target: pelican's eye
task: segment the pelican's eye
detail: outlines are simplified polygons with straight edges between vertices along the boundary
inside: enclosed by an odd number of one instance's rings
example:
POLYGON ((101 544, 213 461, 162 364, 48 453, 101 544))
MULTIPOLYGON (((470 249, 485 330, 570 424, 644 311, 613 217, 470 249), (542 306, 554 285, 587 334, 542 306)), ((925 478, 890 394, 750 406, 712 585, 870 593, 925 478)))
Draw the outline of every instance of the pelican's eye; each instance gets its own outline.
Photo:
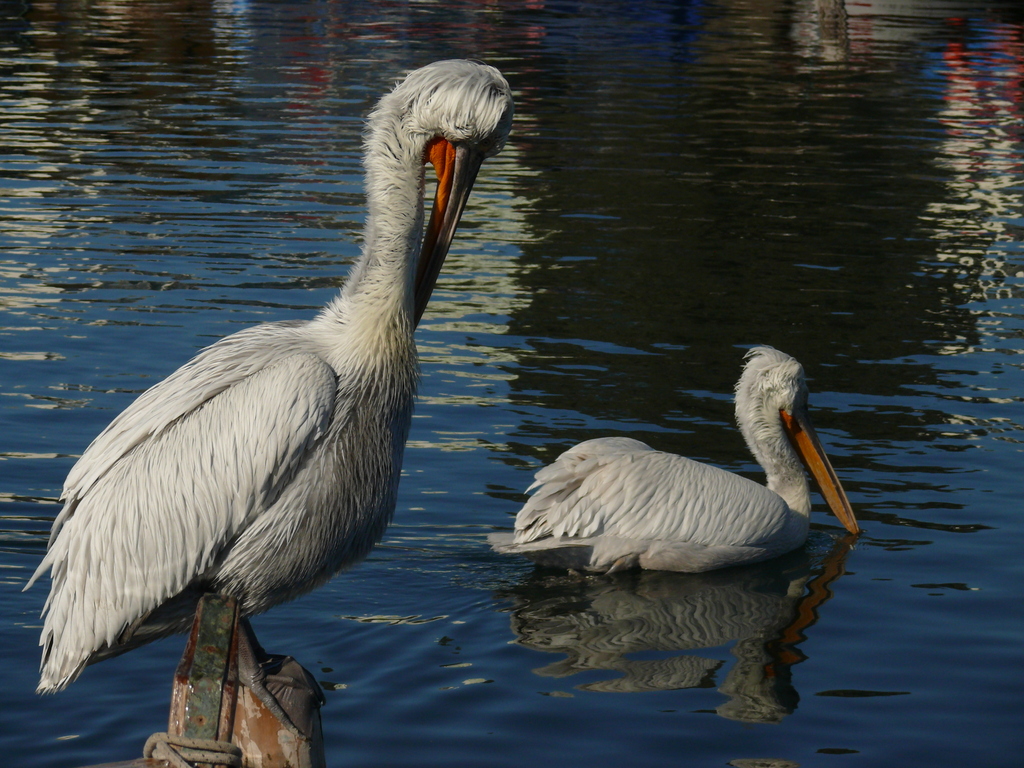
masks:
POLYGON ((477 148, 486 154, 494 148, 496 141, 496 137, 492 136, 488 136, 477 142, 477 148))

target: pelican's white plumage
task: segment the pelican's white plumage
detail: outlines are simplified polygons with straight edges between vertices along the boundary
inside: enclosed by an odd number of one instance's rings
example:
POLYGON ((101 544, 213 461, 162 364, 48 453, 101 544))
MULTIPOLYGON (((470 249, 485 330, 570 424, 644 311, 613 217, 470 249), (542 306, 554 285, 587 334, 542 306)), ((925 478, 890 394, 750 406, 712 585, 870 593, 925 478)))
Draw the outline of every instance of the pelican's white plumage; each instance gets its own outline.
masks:
POLYGON ((310 590, 365 556, 382 535, 392 515, 418 374, 413 332, 429 296, 481 161, 502 149, 514 112, 508 84, 496 69, 471 61, 444 61, 416 70, 380 101, 368 120, 365 161, 368 212, 362 255, 339 295, 313 319, 260 325, 223 338, 142 395, 94 440, 68 475, 47 553, 28 586, 49 569, 53 583, 44 610, 40 693, 60 690, 79 675, 84 666, 188 626, 198 597, 207 590, 233 595, 247 617, 310 590), (429 226, 424 225, 425 162, 430 161, 438 172, 438 190, 429 226))
POLYGON ((808 467, 837 517, 853 533, 859 532, 849 502, 817 439, 806 412, 807 392, 802 366, 793 358, 768 346, 750 350, 736 393, 737 422, 751 451, 767 473, 767 487, 727 471, 672 454, 660 452, 639 441, 624 437, 598 438, 578 444, 536 473, 532 496, 516 516, 514 534, 494 534, 489 538, 496 551, 521 553, 539 564, 602 572, 634 568, 696 572, 765 560, 802 546, 808 534, 811 505, 808 482, 802 462, 808 467))

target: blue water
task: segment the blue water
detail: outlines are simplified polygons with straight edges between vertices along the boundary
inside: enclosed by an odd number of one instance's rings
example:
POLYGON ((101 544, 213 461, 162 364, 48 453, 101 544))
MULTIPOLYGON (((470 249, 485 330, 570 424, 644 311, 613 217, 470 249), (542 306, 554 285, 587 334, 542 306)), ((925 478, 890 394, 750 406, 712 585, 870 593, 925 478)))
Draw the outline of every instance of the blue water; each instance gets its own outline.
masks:
POLYGON ((273 3, 267 2, 6 3, 0 33, 0 640, 5 652, 0 747, 9 766, 79 766, 137 757, 148 734, 165 728, 170 681, 184 638, 174 637, 90 668, 63 694, 36 697, 37 639, 46 584, 20 592, 42 555, 64 477, 90 440, 131 400, 216 338, 261 321, 309 317, 336 292, 358 250, 362 216, 360 129, 373 101, 405 71, 437 58, 476 57, 501 67, 515 90, 518 117, 507 149, 485 165, 418 336, 424 374, 393 526, 369 560, 315 592, 254 620, 264 646, 299 658, 327 688, 323 720, 330 766, 696 765, 853 766, 1018 766, 1022 759, 1021 471, 1024 424, 1024 15, 1016 3, 934 0, 850 3, 834 24, 816 2, 273 3), (730 395, 747 347, 763 342, 794 354, 808 370, 815 421, 865 531, 851 549, 820 502, 807 549, 779 562, 700 577, 657 573, 582 580, 489 552, 486 533, 509 525, 535 470, 581 439, 617 433, 760 478, 732 423, 730 395))

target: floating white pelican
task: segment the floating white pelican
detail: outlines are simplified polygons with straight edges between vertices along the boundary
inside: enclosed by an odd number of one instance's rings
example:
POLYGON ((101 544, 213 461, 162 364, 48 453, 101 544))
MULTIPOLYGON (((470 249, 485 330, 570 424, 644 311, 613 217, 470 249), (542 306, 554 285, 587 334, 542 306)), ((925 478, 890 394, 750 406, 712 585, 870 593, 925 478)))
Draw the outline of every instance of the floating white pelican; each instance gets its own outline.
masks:
POLYGON ((519 553, 542 565, 608 573, 631 568, 696 572, 765 560, 795 549, 807 540, 811 503, 804 467, 810 472, 835 515, 852 534, 859 531, 851 506, 811 425, 807 412, 807 390, 801 365, 791 357, 768 346, 749 350, 745 367, 736 389, 736 417, 746 443, 767 474, 767 487, 727 471, 672 454, 656 451, 640 441, 622 437, 590 439, 566 451, 551 465, 538 471, 531 489, 536 491, 516 516, 514 534, 492 534, 490 540, 496 551, 519 553))
POLYGON ((139 397, 94 440, 68 475, 46 554, 28 587, 49 568, 53 580, 44 611, 40 692, 60 691, 90 664, 189 626, 198 598, 206 591, 235 596, 245 617, 309 591, 364 557, 381 537, 392 516, 418 376, 414 329, 425 308, 481 162, 504 146, 514 112, 509 86, 496 69, 471 61, 441 61, 415 71, 379 102, 368 121, 364 160, 368 209, 362 254, 340 294, 313 319, 259 325, 221 339, 139 397), (424 226, 425 163, 438 171, 437 191, 429 224, 424 226))

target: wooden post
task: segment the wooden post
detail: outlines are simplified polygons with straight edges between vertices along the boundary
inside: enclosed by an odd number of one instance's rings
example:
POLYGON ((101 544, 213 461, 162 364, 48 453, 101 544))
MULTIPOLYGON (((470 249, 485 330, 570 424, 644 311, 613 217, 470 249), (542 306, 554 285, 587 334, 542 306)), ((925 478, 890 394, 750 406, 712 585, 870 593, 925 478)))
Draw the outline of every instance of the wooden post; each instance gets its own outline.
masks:
POLYGON ((234 599, 219 595, 205 595, 200 602, 189 640, 175 676, 168 734, 231 741, 241 749, 245 768, 326 768, 319 715, 315 719, 312 737, 308 738, 272 714, 258 697, 238 681, 237 663, 238 631, 238 611, 234 599))
MULTIPOLYGON (((319 711, 313 719, 312 734, 308 737, 289 724, 283 723, 245 686, 239 683, 237 665, 239 636, 237 604, 232 597, 209 594, 200 600, 189 638, 174 677, 167 736, 232 742, 241 749, 243 768, 326 768, 319 711)), ((140 758, 136 760, 107 764, 91 768, 169 768, 165 759, 140 758)), ((208 768, 212 763, 199 763, 197 768, 208 768)))

